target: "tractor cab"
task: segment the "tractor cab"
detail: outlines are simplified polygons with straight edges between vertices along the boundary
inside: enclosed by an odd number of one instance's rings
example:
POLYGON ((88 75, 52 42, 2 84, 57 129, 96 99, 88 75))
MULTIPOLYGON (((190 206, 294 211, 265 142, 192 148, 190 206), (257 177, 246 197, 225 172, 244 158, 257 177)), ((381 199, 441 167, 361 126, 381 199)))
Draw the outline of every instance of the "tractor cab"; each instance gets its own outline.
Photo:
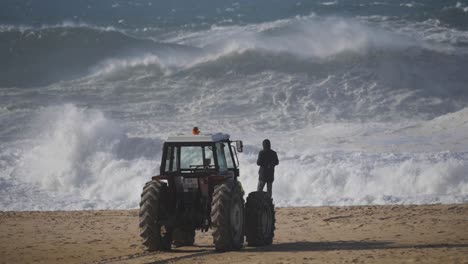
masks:
POLYGON ((217 133, 219 134, 197 135, 190 135, 172 136, 164 143, 162 159, 160 169, 160 176, 166 178, 172 176, 192 177, 213 175, 227 177, 236 179, 239 175, 239 164, 237 152, 242 152, 242 141, 231 141, 228 134, 217 133), (236 142, 236 147, 232 144, 236 142))

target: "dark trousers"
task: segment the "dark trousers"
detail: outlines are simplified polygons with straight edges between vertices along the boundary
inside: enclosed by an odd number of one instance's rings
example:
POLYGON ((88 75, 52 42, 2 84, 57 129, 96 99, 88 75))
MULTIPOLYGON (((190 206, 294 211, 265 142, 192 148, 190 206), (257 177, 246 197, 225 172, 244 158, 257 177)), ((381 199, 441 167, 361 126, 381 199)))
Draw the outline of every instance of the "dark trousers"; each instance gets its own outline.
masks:
POLYGON ((272 182, 266 182, 259 180, 258 184, 257 191, 263 191, 265 184, 267 185, 267 194, 271 199, 272 197, 272 182))

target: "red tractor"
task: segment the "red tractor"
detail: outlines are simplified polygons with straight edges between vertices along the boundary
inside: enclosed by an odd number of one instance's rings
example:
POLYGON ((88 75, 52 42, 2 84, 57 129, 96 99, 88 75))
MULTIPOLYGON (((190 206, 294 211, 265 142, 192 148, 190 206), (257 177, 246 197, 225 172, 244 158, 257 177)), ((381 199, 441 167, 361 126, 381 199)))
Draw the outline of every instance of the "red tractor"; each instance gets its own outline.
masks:
POLYGON ((194 135, 169 137, 164 144, 160 169, 160 174, 145 184, 141 197, 139 218, 141 234, 144 245, 148 251, 170 250, 172 245, 179 246, 188 246, 193 245, 195 238, 195 230, 208 231, 211 227, 213 236, 213 242, 217 251, 239 250, 243 247, 245 235, 248 245, 253 246, 271 245, 274 236, 275 222, 274 206, 271 199, 263 192, 251 192, 244 203, 244 192, 241 184, 238 180, 239 174, 239 163, 236 152, 242 152, 243 146, 241 141, 230 141, 229 135, 219 133, 212 135, 194 135))

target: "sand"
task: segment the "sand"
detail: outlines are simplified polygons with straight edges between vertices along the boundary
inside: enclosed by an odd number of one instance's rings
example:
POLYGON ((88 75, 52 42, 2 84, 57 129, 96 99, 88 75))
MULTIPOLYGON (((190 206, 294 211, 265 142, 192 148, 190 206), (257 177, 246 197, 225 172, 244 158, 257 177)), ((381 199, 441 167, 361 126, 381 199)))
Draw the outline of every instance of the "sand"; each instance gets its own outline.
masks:
POLYGON ((386 206, 329 207, 277 208, 277 229, 273 245, 259 248, 247 247, 238 252, 216 253, 212 245, 211 233, 197 232, 196 245, 192 247, 182 247, 174 249, 170 252, 145 252, 138 237, 138 210, 120 211, 30 212, 0 212, 0 263, 7 263, 468 263, 468 204, 452 205, 386 206))

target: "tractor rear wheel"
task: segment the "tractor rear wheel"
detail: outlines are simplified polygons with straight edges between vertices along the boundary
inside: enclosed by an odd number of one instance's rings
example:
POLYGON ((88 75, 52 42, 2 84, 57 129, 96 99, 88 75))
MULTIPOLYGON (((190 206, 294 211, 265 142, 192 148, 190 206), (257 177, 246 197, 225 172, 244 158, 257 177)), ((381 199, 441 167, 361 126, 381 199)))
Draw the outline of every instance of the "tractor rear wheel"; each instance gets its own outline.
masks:
POLYGON ((246 207, 246 239, 249 246, 258 246, 271 245, 273 240, 275 227, 275 216, 274 205, 271 198, 270 199, 265 192, 257 191, 249 194, 247 198, 246 207))
POLYGON ((143 189, 141 196, 139 219, 140 235, 143 239, 143 244, 148 251, 169 250, 171 249, 171 229, 161 224, 160 221, 165 218, 165 206, 163 198, 167 187, 157 180, 153 180, 146 183, 143 189))
POLYGON ((211 219, 213 231, 213 241, 216 251, 223 252, 233 250, 238 250, 242 248, 244 240, 244 201, 243 197, 244 193, 240 182, 229 180, 215 186, 214 188, 211 212, 211 219))

